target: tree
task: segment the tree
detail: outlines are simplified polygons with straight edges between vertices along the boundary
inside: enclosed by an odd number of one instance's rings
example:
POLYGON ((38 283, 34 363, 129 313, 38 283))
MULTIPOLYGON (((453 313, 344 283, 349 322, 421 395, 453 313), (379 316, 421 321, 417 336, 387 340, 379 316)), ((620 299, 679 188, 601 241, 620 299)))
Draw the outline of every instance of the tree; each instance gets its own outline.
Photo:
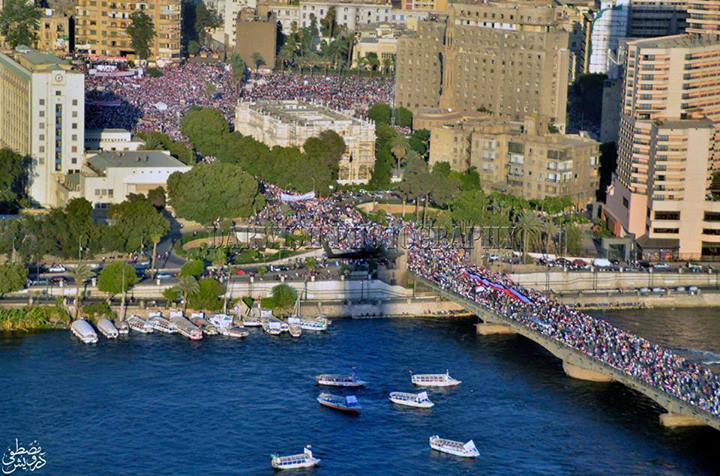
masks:
POLYGON ((179 274, 181 277, 186 276, 194 277, 196 278, 201 275, 205 270, 205 263, 201 260, 192 260, 188 261, 182 266, 179 274))
POLYGON ((225 136, 228 132, 228 125, 225 119, 219 111, 209 108, 192 107, 186 114, 181 123, 181 131, 193 144, 198 151, 202 154, 216 156, 220 150, 224 147, 225 136))
POLYGON ((137 10, 130 15, 130 23, 126 29, 127 34, 131 37, 131 45, 137 55, 140 59, 147 60, 151 54, 151 46, 156 34, 152 19, 142 10, 137 10))
POLYGON ((199 292, 200 288, 198 282, 194 277, 190 276, 181 276, 178 281, 176 287, 183 300, 183 310, 187 309, 189 297, 194 295, 199 292))
POLYGON ((252 55, 253 64, 255 65, 256 71, 259 70, 261 65, 266 65, 265 61, 262 56, 259 52, 254 52, 252 55))
POLYGON ((115 248, 124 251, 132 251, 140 249, 147 243, 151 242, 152 237, 162 237, 170 231, 170 225, 168 221, 153 205, 148 198, 142 195, 130 194, 124 202, 114 205, 110 208, 109 215, 115 222, 112 226, 112 238, 115 248))
POLYGON ((192 309, 216 311, 221 309, 223 303, 221 297, 224 292, 224 287, 220 282, 212 278, 207 278, 199 280, 198 284, 198 288, 197 292, 191 293, 188 297, 188 304, 192 309))
POLYGON ((188 44, 187 49, 189 54, 193 56, 195 56, 199 53, 201 48, 199 43, 194 40, 192 40, 188 42, 188 44))
POLYGON ((391 152, 396 159, 397 167, 397 172, 399 176, 400 165, 401 161, 407 156, 409 150, 409 146, 405 138, 397 134, 390 142, 390 148, 391 152))
POLYGON ((259 191, 257 180, 236 165, 225 163, 216 163, 212 164, 199 164, 187 173, 173 173, 169 178, 167 183, 169 199, 171 205, 179 216, 194 221, 208 225, 218 219, 250 216, 254 212, 261 209, 264 205, 264 197, 259 191))
POLYGON ((70 273, 74 280, 76 288, 75 307, 75 317, 77 320, 82 298, 81 291, 84 287, 86 281, 91 278, 94 274, 90 267, 84 264, 80 264, 71 270, 70 273))
POLYGON ((175 302, 179 299, 180 295, 178 288, 174 287, 170 287, 164 289, 162 294, 164 299, 166 300, 166 307, 169 307, 171 303, 175 302))
POLYGON ((336 21, 337 15, 336 6, 330 6, 324 18, 320 21, 321 27, 321 31, 323 35, 329 38, 334 37, 337 25, 336 21))
POLYGON ((245 76, 246 66, 245 62, 242 57, 239 53, 236 52, 231 55, 230 60, 230 64, 232 71, 233 78, 238 82, 242 80, 245 76))
POLYGON ((432 178, 428 170, 426 162, 422 159, 416 156, 410 156, 407 162, 407 165, 403 179, 398 188, 405 197, 410 197, 415 199, 415 207, 416 221, 420 220, 419 209, 419 202, 421 197, 427 196, 432 186, 431 182, 432 178))
POLYGON ((28 270, 24 265, 16 264, 4 264, 0 266, 0 296, 3 296, 8 293, 22 289, 26 286, 28 274, 28 270))
POLYGON ((400 108, 395 109, 395 122, 397 126, 412 128, 413 120, 413 116, 411 111, 403 107, 398 107, 400 108))
POLYGON ((461 228, 465 229, 476 226, 481 224, 486 216, 487 212, 488 202, 487 198, 482 191, 463 191, 454 198, 450 205, 451 215, 454 222, 458 224, 461 228))
POLYGON ((384 103, 374 103, 368 110, 368 117, 377 124, 389 124, 391 120, 392 111, 390 106, 384 103))
POLYGON ((202 2, 196 3, 195 14, 195 24, 194 26, 197 37, 200 43, 206 44, 208 36, 210 30, 217 28, 221 25, 220 17, 214 9, 208 7, 202 2))
POLYGON ((521 214, 517 224, 517 229, 521 234, 522 238, 523 256, 525 262, 527 259, 527 255, 529 247, 530 241, 537 238, 537 237, 542 230, 542 222, 534 212, 527 210, 521 214))
POLYGON ((164 188, 161 186, 155 188, 148 191, 148 199, 154 208, 155 207, 158 211, 165 207, 166 203, 166 196, 164 188))
POLYGON ((272 288, 272 298, 273 310, 282 315, 286 314, 292 311, 293 308, 297 299, 297 293, 294 288, 286 284, 281 284, 272 288))
POLYGON ((3 36, 10 47, 14 49, 18 46, 22 45, 34 47, 36 43, 40 15, 33 2, 28 2, 24 0, 6 0, 3 7, 0 11, 0 36, 3 36))
POLYGON ((0 151, 0 213, 13 213, 17 211, 20 206, 20 202, 24 200, 26 196, 27 174, 26 159, 9 148, 2 148, 0 151))
POLYGON ((116 261, 106 265, 99 274, 98 281, 98 290, 108 293, 108 300, 111 300, 113 296, 123 293, 123 295, 133 286, 139 282, 135 269, 132 265, 121 261, 116 261))

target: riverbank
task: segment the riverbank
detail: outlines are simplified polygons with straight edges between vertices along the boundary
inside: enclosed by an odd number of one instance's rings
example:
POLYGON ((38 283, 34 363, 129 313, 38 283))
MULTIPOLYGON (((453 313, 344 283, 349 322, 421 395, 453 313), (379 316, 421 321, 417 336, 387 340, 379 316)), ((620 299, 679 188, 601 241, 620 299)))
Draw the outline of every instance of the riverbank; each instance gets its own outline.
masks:
POLYGON ((65 309, 59 306, 49 305, 35 305, 33 306, 21 305, 10 307, 0 307, 0 332, 10 332, 42 330, 53 329, 63 329, 67 328, 71 320, 70 315, 65 309))
POLYGON ((555 299, 562 303, 586 310, 593 309, 601 310, 608 309, 640 309, 663 308, 697 308, 720 307, 720 293, 715 291, 703 291, 694 295, 672 291, 666 294, 656 294, 642 295, 638 293, 624 293, 588 292, 554 295, 555 299))

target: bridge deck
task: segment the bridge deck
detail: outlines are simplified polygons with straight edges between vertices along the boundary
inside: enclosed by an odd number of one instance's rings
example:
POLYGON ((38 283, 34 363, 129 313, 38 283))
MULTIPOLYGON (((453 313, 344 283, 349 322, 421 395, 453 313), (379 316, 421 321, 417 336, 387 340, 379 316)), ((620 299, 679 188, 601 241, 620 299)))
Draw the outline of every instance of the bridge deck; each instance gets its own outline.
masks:
POLYGON ((720 430, 720 419, 666 392, 651 386, 635 378, 581 352, 525 326, 518 322, 489 310, 481 305, 440 287, 410 272, 415 279, 436 291, 445 298, 455 301, 469 311, 473 312, 486 322, 501 324, 510 328, 517 333, 539 344, 564 362, 602 374, 644 395, 652 400, 672 414, 687 416, 700 421, 716 430, 720 430))

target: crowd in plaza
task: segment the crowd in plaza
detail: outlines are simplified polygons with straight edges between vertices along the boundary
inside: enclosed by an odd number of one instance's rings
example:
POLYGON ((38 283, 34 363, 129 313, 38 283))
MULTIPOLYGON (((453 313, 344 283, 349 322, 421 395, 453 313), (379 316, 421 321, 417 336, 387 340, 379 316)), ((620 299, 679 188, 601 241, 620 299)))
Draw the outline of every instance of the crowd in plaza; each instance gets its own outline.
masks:
POLYGON ((443 288, 480 305, 493 312, 511 319, 570 348, 574 349, 647 385, 661 390, 704 411, 720 417, 720 380, 712 371, 648 340, 554 301, 541 293, 520 287, 504 274, 471 265, 464 250, 453 247, 448 243, 431 239, 412 225, 404 224, 398 219, 391 219, 387 226, 366 220, 343 195, 297 202, 281 201, 281 191, 269 185, 267 207, 257 216, 257 224, 272 223, 289 232, 304 231, 317 245, 322 242, 339 249, 354 249, 385 244, 403 235, 407 237, 409 266, 411 271, 443 288))
POLYGON ((228 121, 232 120, 239 93, 240 86, 223 64, 216 63, 186 62, 171 65, 163 69, 162 77, 153 77, 148 75, 128 77, 99 77, 87 76, 86 81, 86 123, 88 129, 108 127, 150 132, 157 131, 166 133, 174 140, 183 140, 179 124, 187 110, 192 106, 211 107, 221 111, 228 121))
POLYGON ((390 104, 393 96, 393 82, 391 78, 379 77, 348 76, 330 75, 311 75, 288 72, 274 72, 260 75, 256 78, 249 80, 241 92, 241 98, 245 100, 271 99, 276 100, 301 100, 323 105, 335 110, 350 111, 356 116, 365 118, 369 107, 373 104, 380 102, 390 104))

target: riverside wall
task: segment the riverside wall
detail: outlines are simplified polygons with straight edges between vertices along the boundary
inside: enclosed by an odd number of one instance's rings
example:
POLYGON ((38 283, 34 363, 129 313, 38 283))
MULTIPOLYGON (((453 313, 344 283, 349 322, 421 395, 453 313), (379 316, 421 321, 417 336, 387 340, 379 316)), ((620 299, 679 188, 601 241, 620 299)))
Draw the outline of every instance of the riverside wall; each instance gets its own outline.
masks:
POLYGON ((511 278, 520 285, 546 292, 574 292, 588 290, 608 290, 662 287, 669 288, 681 286, 693 286, 720 289, 720 273, 672 273, 652 272, 654 273, 587 271, 548 271, 546 272, 516 273, 511 274, 511 278))

